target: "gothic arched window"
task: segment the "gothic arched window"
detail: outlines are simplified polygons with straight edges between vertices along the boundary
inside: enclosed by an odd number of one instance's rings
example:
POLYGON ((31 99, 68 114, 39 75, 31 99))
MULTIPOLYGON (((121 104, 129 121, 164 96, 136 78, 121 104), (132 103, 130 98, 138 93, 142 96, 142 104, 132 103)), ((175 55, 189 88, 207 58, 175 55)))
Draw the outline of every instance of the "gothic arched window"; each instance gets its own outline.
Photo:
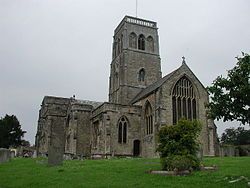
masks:
POLYGON ((147 136, 148 134, 152 134, 153 132, 153 117, 152 108, 149 102, 147 102, 145 108, 145 116, 146 132, 147 136))
POLYGON ((121 40, 122 39, 118 38, 118 54, 120 54, 121 50, 121 40))
POLYGON ((145 50, 145 39, 144 35, 140 34, 142 35, 139 35, 138 42, 138 49, 143 50, 145 50))
POLYGON ((196 95, 192 84, 186 76, 183 76, 176 84, 174 87, 172 95, 172 104, 173 120, 173 124, 176 124, 179 119, 183 118, 187 119, 192 120, 196 119, 197 115, 196 108, 196 95))
POLYGON ((133 31, 129 36, 129 47, 132 48, 137 48, 137 37, 135 33, 133 31))
POLYGON ((120 51, 122 51, 123 47, 123 35, 121 35, 121 41, 120 39, 121 47, 120 51))
POLYGON ((138 81, 140 82, 144 82, 145 78, 145 71, 142 67, 142 70, 141 68, 138 74, 138 81))
POLYGON ((118 143, 126 143, 127 141, 127 134, 128 122, 126 117, 122 117, 118 122, 118 143))
POLYGON ((154 41, 152 36, 149 36, 147 39, 147 43, 148 43, 147 47, 149 52, 154 52, 154 41))

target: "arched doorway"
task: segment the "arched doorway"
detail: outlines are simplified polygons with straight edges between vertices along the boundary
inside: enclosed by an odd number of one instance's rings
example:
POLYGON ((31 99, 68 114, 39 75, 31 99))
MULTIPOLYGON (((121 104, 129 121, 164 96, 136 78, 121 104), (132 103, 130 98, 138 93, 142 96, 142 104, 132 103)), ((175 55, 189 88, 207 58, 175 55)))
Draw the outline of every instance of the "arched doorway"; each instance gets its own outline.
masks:
POLYGON ((139 156, 140 154, 140 140, 134 140, 133 145, 133 155, 135 156, 139 156))

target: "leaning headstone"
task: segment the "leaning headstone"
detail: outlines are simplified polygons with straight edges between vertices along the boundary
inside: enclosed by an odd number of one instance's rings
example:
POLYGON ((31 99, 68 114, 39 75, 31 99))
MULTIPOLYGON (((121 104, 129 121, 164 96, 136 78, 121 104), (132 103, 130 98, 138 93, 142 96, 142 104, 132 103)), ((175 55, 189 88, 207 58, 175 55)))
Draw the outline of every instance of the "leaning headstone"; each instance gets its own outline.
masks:
POLYGON ((48 164, 49 166, 53 166, 62 165, 63 161, 64 149, 65 139, 64 134, 64 130, 63 126, 64 124, 64 118, 61 118, 57 117, 54 119, 50 119, 51 133, 50 138, 50 142, 48 150, 48 164))
POLYGON ((1 148, 0 149, 0 163, 8 162, 10 159, 10 150, 9 149, 1 148))

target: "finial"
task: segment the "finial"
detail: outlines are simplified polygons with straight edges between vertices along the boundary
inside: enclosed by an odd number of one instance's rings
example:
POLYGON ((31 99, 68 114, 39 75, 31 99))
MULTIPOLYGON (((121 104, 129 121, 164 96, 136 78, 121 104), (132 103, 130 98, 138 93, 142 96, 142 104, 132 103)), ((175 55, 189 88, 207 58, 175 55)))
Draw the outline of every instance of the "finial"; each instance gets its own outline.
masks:
POLYGON ((187 63, 185 61, 185 57, 183 55, 182 60, 182 64, 187 63))

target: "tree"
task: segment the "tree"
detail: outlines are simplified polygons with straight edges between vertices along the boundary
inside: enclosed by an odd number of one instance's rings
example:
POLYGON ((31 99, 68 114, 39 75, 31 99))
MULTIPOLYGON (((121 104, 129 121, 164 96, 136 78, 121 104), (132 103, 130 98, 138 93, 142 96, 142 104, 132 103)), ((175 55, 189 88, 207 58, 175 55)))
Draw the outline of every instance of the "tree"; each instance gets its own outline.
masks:
POLYGON ((250 124, 250 56, 243 53, 243 57, 237 57, 238 61, 236 65, 233 69, 228 71, 228 74, 226 78, 220 76, 215 79, 210 87, 207 88, 209 93, 211 96, 211 101, 208 106, 209 110, 209 116, 214 119, 220 120, 222 117, 224 122, 230 120, 235 120, 239 121, 243 124, 250 124))
POLYGON ((6 114, 6 116, 5 117, 0 119, 0 147, 7 148, 11 147, 15 147, 21 145, 23 141, 21 138, 24 136, 25 131, 22 131, 21 126, 16 116, 12 115, 10 116, 6 114))
POLYGON ((190 167, 194 168, 198 168, 200 162, 198 158, 197 153, 199 149, 199 143, 197 142, 197 138, 199 135, 201 128, 201 124, 197 121, 193 121, 181 119, 176 125, 164 126, 160 129, 159 134, 159 145, 157 150, 160 154, 162 166, 164 170, 173 170, 176 168, 179 170, 185 170, 190 168, 190 167))
POLYGON ((250 130, 245 130, 244 127, 238 127, 237 129, 233 128, 226 129, 224 133, 222 134, 221 141, 222 144, 239 145, 245 145, 250 144, 250 130))
POLYGON ((30 147, 31 146, 29 141, 25 140, 22 140, 22 141, 21 145, 25 147, 30 147))

